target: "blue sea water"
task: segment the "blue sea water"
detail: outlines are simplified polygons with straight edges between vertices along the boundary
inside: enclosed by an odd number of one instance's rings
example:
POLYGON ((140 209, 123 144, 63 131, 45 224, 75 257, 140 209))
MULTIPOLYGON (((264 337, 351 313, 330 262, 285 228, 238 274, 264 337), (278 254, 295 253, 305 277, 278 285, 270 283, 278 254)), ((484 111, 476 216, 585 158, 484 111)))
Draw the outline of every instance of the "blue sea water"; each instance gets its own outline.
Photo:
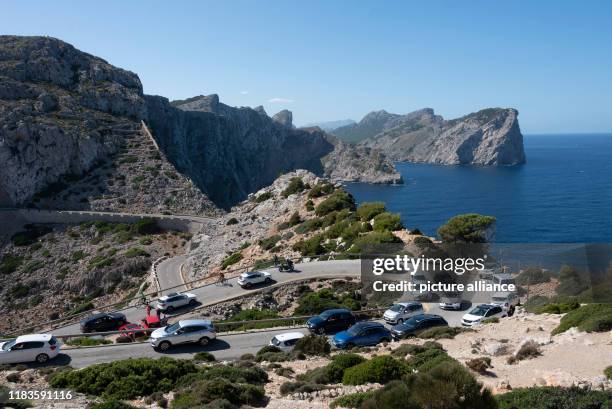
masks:
POLYGON ((575 134, 571 135, 527 135, 524 139, 527 161, 525 165, 513 167, 442 166, 423 164, 397 163, 406 184, 399 186, 374 185, 359 183, 348 184, 347 188, 359 203, 366 201, 384 201, 390 211, 400 213, 406 228, 418 228, 426 234, 435 235, 436 229, 454 215, 472 212, 495 216, 497 220, 495 241, 505 243, 561 243, 612 242, 612 135, 596 134, 575 134))

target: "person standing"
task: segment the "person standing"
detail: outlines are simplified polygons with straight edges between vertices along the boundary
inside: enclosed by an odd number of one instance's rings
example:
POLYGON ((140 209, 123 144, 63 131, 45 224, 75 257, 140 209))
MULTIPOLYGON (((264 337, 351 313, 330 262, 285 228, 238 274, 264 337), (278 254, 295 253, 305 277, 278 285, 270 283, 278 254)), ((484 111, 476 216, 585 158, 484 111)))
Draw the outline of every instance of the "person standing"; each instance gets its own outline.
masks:
POLYGON ((147 316, 149 316, 151 312, 151 306, 148 302, 145 307, 146 315, 147 316))

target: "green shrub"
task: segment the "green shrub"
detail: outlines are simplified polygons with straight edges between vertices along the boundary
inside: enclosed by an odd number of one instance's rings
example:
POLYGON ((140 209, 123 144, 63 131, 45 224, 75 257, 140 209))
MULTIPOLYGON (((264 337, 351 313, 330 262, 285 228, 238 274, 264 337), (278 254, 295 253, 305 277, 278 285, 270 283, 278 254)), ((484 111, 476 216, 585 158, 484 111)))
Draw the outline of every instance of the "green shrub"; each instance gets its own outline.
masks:
POLYGON ((200 367, 197 372, 190 373, 180 378, 176 384, 178 388, 188 387, 195 382, 202 380, 209 380, 221 378, 225 379, 231 382, 254 384, 260 385, 268 382, 268 374, 263 369, 254 366, 246 367, 242 367, 226 365, 215 365, 211 366, 200 367))
POLYGON ((478 373, 482 374, 486 374, 491 366, 491 359, 488 357, 480 357, 478 358, 471 359, 466 362, 466 366, 472 370, 478 373))
POLYGON ((591 332, 604 332, 612 330, 612 304, 605 303, 603 304, 590 304, 582 306, 569 312, 564 316, 562 318, 559 325, 553 330, 552 335, 564 332, 570 328, 575 327, 582 331, 591 332))
POLYGON ((285 198, 293 194, 298 193, 306 189, 305 185, 300 177, 292 177, 287 187, 282 191, 281 195, 285 198))
POLYGON ((301 352, 306 355, 315 356, 321 356, 329 354, 331 347, 329 343, 327 338, 323 336, 312 335, 308 335, 298 340, 294 347, 294 352, 301 352))
POLYGON ((321 235, 317 235, 308 239, 299 241, 292 246, 292 250, 300 252, 301 256, 314 256, 325 253, 325 249, 322 244, 323 238, 321 235))
POLYGON ((49 226, 39 225, 30 224, 25 226, 25 230, 14 234, 11 238, 13 245, 18 246, 28 246, 37 243, 38 239, 43 236, 51 232, 52 230, 49 226))
POLYGON ((569 302, 565 303, 551 303, 540 307, 535 311, 539 314, 543 313, 560 314, 564 314, 576 309, 580 308, 580 304, 577 302, 569 302))
POLYGON ((406 362, 407 366, 411 371, 426 372, 439 365, 444 362, 457 362, 442 349, 431 347, 419 352, 415 352, 406 362))
POLYGON ((172 409, 192 409, 212 402, 218 400, 225 400, 235 405, 258 405, 262 403, 265 395, 263 388, 260 386, 238 383, 234 383, 222 378, 202 380, 197 381, 186 388, 179 390, 176 394, 172 404, 172 409))
POLYGON ((74 251, 71 255, 71 258, 73 262, 77 262, 82 259, 86 257, 86 253, 82 250, 76 250, 78 251, 74 251))
POLYGON ((408 344, 404 344, 395 349, 391 353, 392 355, 399 358, 403 358, 407 355, 416 355, 421 354, 426 351, 432 349, 436 349, 444 351, 442 345, 436 342, 432 341, 427 341, 422 345, 408 344))
POLYGON ((254 202, 259 203, 261 203, 273 197, 273 194, 270 190, 259 195, 254 198, 254 202))
POLYGON ((497 395, 496 398, 500 409, 606 409, 612 407, 612 390, 601 391, 584 389, 576 387, 567 388, 559 387, 547 386, 545 387, 518 388, 503 394, 497 395))
POLYGON ((176 360, 165 357, 157 359, 143 358, 134 358, 126 360, 94 365, 78 370, 60 372, 54 375, 50 381, 50 385, 54 388, 60 388, 73 389, 78 392, 98 396, 109 399, 133 399, 140 396, 147 396, 156 391, 169 392, 180 378, 188 374, 197 372, 197 367, 189 360, 176 360))
POLYGON ((357 209, 357 215, 362 221, 367 222, 371 221, 375 217, 380 214, 386 211, 385 204, 382 202, 365 202, 360 205, 357 209))
POLYGON ((306 210, 309 211, 314 211, 315 207, 314 206, 314 202, 312 200, 308 200, 305 205, 306 210))
POLYGON ((456 327, 452 327, 434 327, 424 331, 418 334, 418 337, 424 339, 452 339, 458 334, 465 331, 463 328, 456 327))
POLYGON ((301 234, 305 234, 320 229, 323 225, 323 219, 319 218, 314 218, 316 219, 310 219, 305 221, 298 226, 296 227, 295 232, 301 234))
POLYGON ((111 399, 112 400, 107 400, 103 402, 93 404, 87 407, 90 409, 136 409, 134 406, 130 405, 119 400, 111 399))
POLYGON ((375 392, 362 403, 361 408, 366 409, 376 409, 380 408, 391 409, 421 409, 423 406, 418 405, 412 397, 411 392, 405 382, 397 381, 393 381, 381 389, 375 392))
POLYGON ((9 291, 8 292, 8 296, 11 298, 16 299, 23 298, 29 295, 30 293, 30 287, 26 285, 19 283, 11 287, 9 291))
POLYGON ((0 274, 9 274, 15 272, 21 265, 23 261, 23 257, 16 255, 10 254, 6 254, 2 257, 2 261, 0 264, 0 274))
POLYGON ((80 337, 76 338, 73 338, 66 341, 66 345, 77 346, 90 346, 103 345, 112 343, 112 341, 102 338, 80 337))
POLYGON ((342 190, 338 190, 333 193, 319 204, 315 209, 316 216, 324 216, 334 211, 338 211, 344 209, 355 210, 355 201, 352 195, 342 190))
POLYGON ((273 248, 281 239, 281 236, 277 234, 258 241, 259 246, 264 250, 269 250, 273 248))
POLYGON ((296 210, 291 216, 288 222, 290 227, 296 226, 302 222, 302 220, 298 212, 296 210))
POLYGON ((326 385, 309 383, 299 381, 295 382, 286 382, 281 385, 280 390, 281 395, 286 395, 292 393, 309 393, 321 390, 326 389, 326 385))
POLYGON ((612 365, 605 368, 604 373, 608 379, 612 380, 612 365))
POLYGON ((349 368, 344 371, 342 382, 348 385, 359 385, 367 383, 386 383, 392 380, 400 379, 406 373, 407 367, 404 363, 388 355, 384 355, 375 357, 368 361, 363 362, 355 366, 349 368))
POLYGON ((374 217, 373 224, 373 229, 380 232, 387 231, 395 231, 403 229, 400 216, 399 214, 395 214, 384 212, 374 217))
POLYGON ((210 352, 200 351, 202 352, 198 352, 194 355, 193 360, 199 362, 212 362, 216 361, 216 359, 213 354, 209 353, 210 352))
POLYGON ((140 235, 147 235, 159 233, 161 230, 157 223, 156 219, 150 218, 143 218, 134 223, 133 227, 135 232, 140 235))
POLYGON ((294 358, 292 355, 286 352, 267 352, 265 353, 259 354, 255 357, 257 362, 283 362, 290 361, 294 358))
POLYGON ((238 224, 238 220, 234 217, 230 218, 226 223, 226 225, 233 225, 238 224))
POLYGON ((513 357, 518 361, 526 359, 531 359, 542 355, 540 349, 539 345, 534 341, 530 340, 523 344, 519 349, 513 357))
POLYGON ((334 191, 334 187, 331 183, 327 182, 321 182, 312 187, 308 193, 308 197, 311 198, 316 198, 327 195, 328 194, 334 191))
POLYGON ((461 242, 482 243, 488 241, 490 232, 494 226, 496 219, 490 216, 485 216, 477 214, 464 214, 453 217, 444 225, 438 229, 438 234, 443 241, 448 242, 461 242))
POLYGON ((232 265, 237 263, 241 260, 243 259, 243 254, 242 256, 241 252, 236 252, 225 258, 222 263, 221 267, 223 270, 232 265))
POLYGON ((331 402, 330 409, 334 409, 339 407, 344 408, 360 408, 363 403, 370 398, 374 396, 375 391, 374 390, 370 391, 364 392, 359 392, 351 394, 348 394, 338 398, 331 402))
POLYGON ((256 356, 258 356, 262 355, 266 353, 276 353, 281 352, 283 351, 279 348, 275 346, 271 345, 267 345, 263 347, 256 353, 256 356))
POLYGON ((298 305, 295 311, 295 314, 300 315, 313 315, 318 314, 328 309, 339 308, 341 305, 335 293, 330 289, 322 289, 316 292, 309 292, 302 295, 298 300, 298 305))
POLYGON ((386 231, 384 232, 371 232, 365 235, 359 237, 354 241, 350 251, 354 253, 362 252, 369 247, 378 245, 382 244, 386 244, 401 243, 401 240, 390 232, 386 231))
POLYGON ((551 278, 551 273, 537 267, 528 267, 517 276, 515 280, 517 284, 525 286, 529 285, 533 285, 548 282, 550 282, 551 278))
POLYGON ((140 256, 146 257, 150 257, 149 253, 142 249, 137 247, 133 247, 133 248, 128 249, 124 254, 125 257, 129 258, 142 257, 140 256))

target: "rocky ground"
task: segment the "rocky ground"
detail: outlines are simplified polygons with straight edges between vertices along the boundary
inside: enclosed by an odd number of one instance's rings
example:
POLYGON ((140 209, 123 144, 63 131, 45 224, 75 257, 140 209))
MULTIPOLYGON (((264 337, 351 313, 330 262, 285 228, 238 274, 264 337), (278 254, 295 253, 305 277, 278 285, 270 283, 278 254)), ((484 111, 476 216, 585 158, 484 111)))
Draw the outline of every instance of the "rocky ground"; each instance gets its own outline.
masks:
POLYGON ((31 240, 20 241, 18 234, 12 242, 0 250, 0 314, 4 317, 0 323, 0 333, 51 319, 90 307, 119 301, 134 294, 143 281, 149 280, 148 271, 153 260, 166 254, 173 255, 183 251, 183 247, 189 237, 182 233, 161 231, 150 234, 141 234, 134 230, 134 224, 86 223, 79 225, 48 225, 32 227, 27 231, 31 240))

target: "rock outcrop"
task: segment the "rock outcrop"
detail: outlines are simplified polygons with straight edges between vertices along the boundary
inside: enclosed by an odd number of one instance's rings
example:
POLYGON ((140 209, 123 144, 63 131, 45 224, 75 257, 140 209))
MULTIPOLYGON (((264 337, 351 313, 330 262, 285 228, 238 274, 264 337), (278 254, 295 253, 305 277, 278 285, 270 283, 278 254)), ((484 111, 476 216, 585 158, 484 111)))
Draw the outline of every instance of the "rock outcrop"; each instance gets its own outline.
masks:
POLYGON ((434 113, 433 109, 427 108, 404 115, 395 115, 380 111, 369 113, 360 123, 350 127, 338 128, 333 134, 342 135, 345 139, 358 141, 358 145, 380 150, 393 160, 398 161, 421 162, 450 165, 462 164, 481 165, 512 165, 521 164, 526 161, 523 144, 523 139, 518 122, 518 112, 514 109, 490 108, 452 120, 445 120, 434 113))
MULTIPOLYGON (((320 129, 294 129, 290 111, 282 111, 271 119, 262 108, 234 108, 221 103, 217 95, 201 96, 170 103, 166 98, 144 95, 137 74, 113 66, 101 59, 80 51, 60 40, 46 37, 0 36, 0 195, 0 205, 28 205, 120 211, 126 209, 157 212, 206 213, 214 210, 209 198, 219 207, 228 207, 270 183, 280 174, 297 169, 307 169, 319 175, 338 175, 345 179, 375 182, 398 179, 392 164, 377 152, 360 148, 354 149, 361 165, 372 161, 365 174, 358 169, 340 171, 336 162, 324 159, 339 145, 320 129), (141 121, 150 123, 156 144, 141 126, 141 121)), ((357 164, 346 159, 342 166, 357 164)))

